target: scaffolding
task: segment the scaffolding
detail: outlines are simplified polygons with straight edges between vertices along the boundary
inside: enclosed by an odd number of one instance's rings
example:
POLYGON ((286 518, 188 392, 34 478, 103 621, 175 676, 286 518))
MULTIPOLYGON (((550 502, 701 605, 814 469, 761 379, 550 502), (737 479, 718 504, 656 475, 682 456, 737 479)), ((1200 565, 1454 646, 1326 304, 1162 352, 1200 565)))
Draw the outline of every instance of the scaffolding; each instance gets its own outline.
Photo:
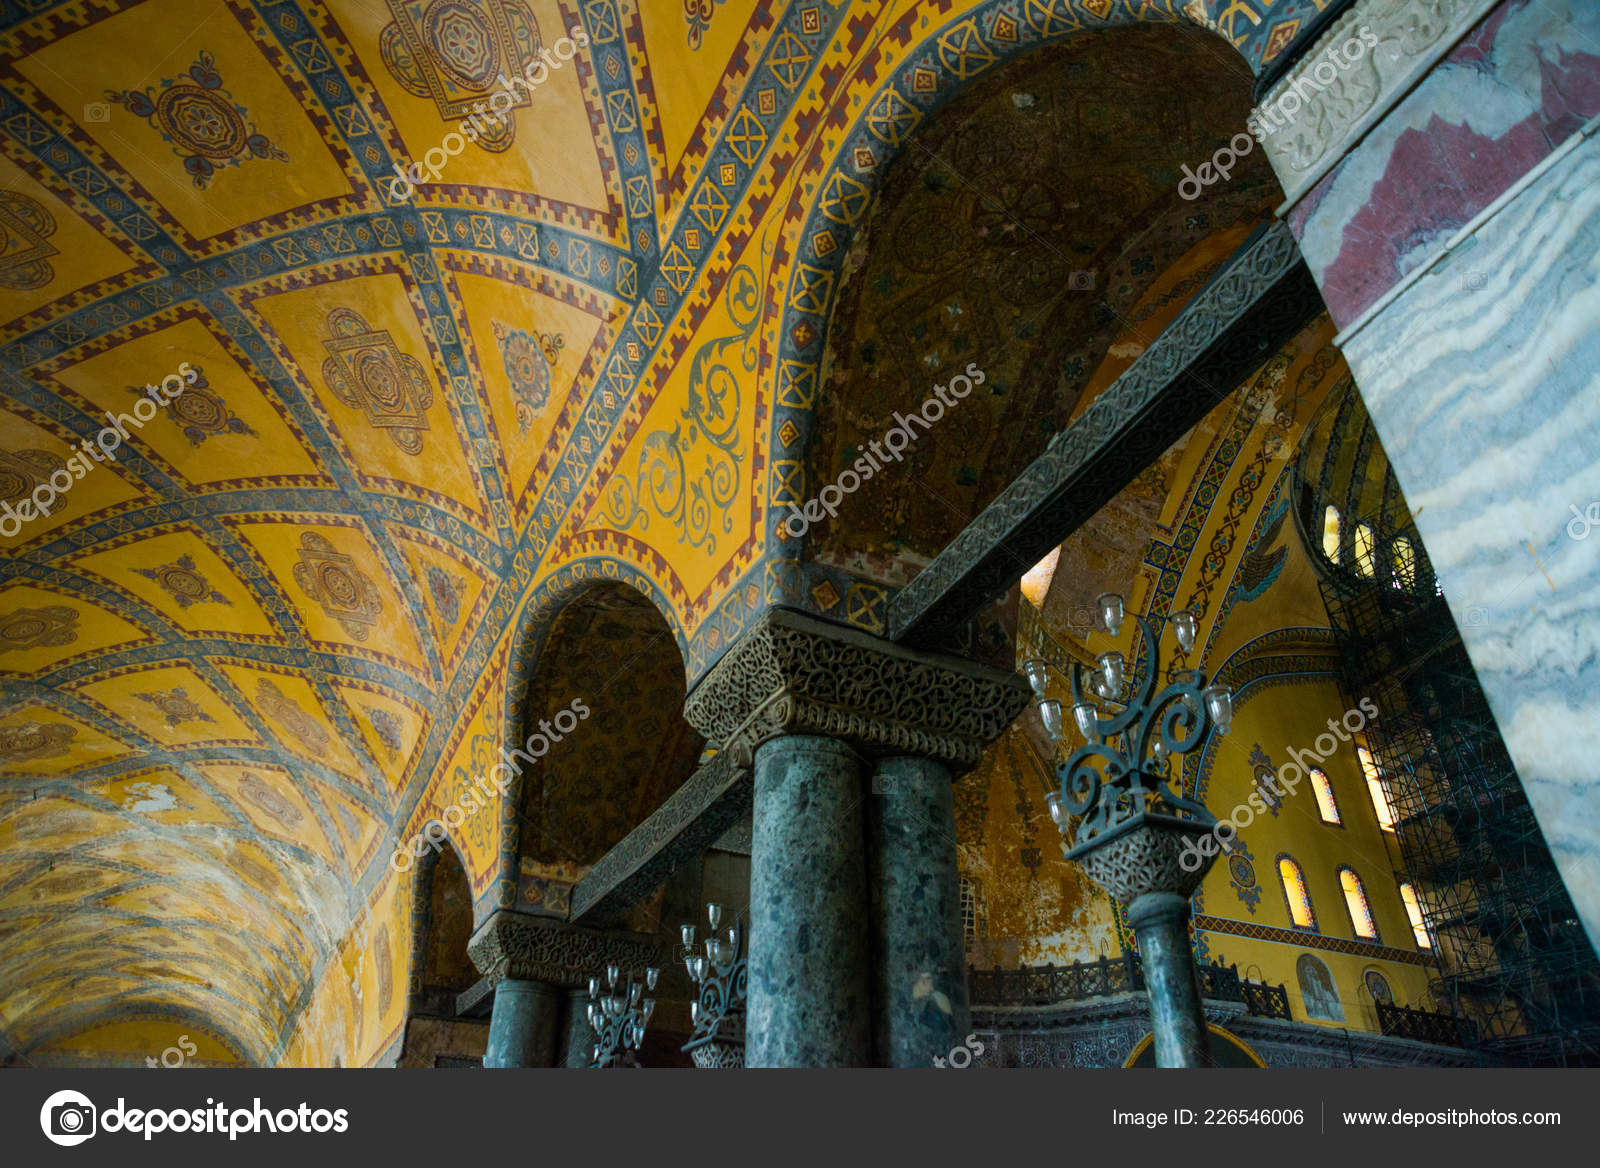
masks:
POLYGON ((1354 390, 1314 428, 1297 466, 1298 514, 1319 578, 1339 651, 1343 685, 1351 702, 1370 697, 1381 713, 1365 729, 1378 783, 1388 792, 1401 866, 1414 888, 1439 966, 1429 985, 1437 1006, 1465 1022, 1465 1039, 1491 1062, 1531 1066, 1600 1066, 1600 966, 1552 859, 1402 496, 1354 390))

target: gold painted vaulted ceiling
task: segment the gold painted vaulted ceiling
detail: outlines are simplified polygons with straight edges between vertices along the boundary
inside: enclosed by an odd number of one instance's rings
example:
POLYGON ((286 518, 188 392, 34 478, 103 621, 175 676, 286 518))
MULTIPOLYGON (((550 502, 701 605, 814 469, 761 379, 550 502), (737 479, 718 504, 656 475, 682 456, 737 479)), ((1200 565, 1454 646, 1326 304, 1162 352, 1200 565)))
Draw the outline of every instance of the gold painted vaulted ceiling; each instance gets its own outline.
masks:
MULTIPOLYGON (((1287 48, 1240 32, 1238 49, 1172 0, 958 0, 788 3, 777 0, 153 0, 103 3, 0 0, 0 923, 0 1052, 39 1062, 91 1050, 148 1055, 149 1027, 181 1024, 216 1062, 372 1062, 394 1043, 403 1019, 413 886, 389 861, 393 847, 450 804, 500 746, 520 737, 529 688, 558 705, 587 685, 591 707, 606 700, 595 651, 540 655, 561 608, 599 581, 633 588, 670 630, 690 685, 764 604, 791 603, 880 633, 891 584, 776 538, 775 507, 814 492, 824 471, 806 461, 825 388, 819 370, 842 265, 883 174, 922 122, 974 80, 1054 43, 1097 37, 1115 54, 1119 25, 1156 24, 1177 49, 1132 120, 1184 100, 1185 59, 1248 90, 1251 70, 1287 48)), ((519 837, 488 807, 452 832, 479 915, 519 898, 519 837)), ((662 791, 549 846, 561 860, 589 859, 662 791)), ((654 758, 664 732, 653 717, 607 718, 620 758, 654 758)), ((1203 153, 1220 118, 1184 119, 1181 141, 1203 153)))

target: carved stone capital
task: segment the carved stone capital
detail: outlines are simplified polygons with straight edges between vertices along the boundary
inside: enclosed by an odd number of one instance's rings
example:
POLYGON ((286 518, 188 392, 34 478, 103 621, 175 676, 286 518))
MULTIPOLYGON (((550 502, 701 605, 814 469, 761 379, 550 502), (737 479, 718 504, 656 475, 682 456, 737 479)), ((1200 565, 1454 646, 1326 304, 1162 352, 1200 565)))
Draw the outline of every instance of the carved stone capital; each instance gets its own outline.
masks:
POLYGON ((589 978, 600 973, 607 964, 615 964, 627 970, 666 966, 669 956, 652 937, 633 933, 596 931, 514 911, 498 910, 480 927, 468 944, 468 954, 486 981, 496 985, 505 979, 534 981, 571 988, 586 986, 589 978))
POLYGON ((1287 206, 1298 202, 1454 45, 1492 9, 1499 0, 1356 0, 1304 53, 1257 107, 1250 120, 1285 191, 1287 206))
POLYGON ((775 608, 765 611, 698 684, 685 705, 685 717, 704 737, 732 753, 735 766, 749 766, 756 747, 769 739, 788 734, 816 734, 842 739, 868 754, 902 754, 933 758, 962 770, 975 764, 984 746, 999 736, 1024 708, 1030 693, 1022 677, 951 657, 920 652, 787 609, 775 608))
POLYGON ((1183 825, 1146 821, 1133 828, 1113 834, 1078 859, 1088 875, 1125 907, 1147 893, 1174 893, 1186 898, 1193 896, 1217 855, 1198 853, 1200 863, 1191 871, 1180 862, 1211 829, 1202 825, 1183 825))

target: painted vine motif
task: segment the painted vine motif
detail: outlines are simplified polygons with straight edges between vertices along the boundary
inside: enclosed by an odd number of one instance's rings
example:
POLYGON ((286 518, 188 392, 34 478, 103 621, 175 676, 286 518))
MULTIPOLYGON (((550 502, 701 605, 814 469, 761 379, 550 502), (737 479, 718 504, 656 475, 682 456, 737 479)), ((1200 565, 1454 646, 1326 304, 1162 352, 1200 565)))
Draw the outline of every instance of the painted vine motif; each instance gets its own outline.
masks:
POLYGON ((747 375, 755 373, 758 357, 754 334, 761 310, 757 278, 748 266, 740 266, 731 271, 725 293, 726 306, 737 332, 712 339, 700 345, 691 363, 688 403, 671 429, 656 430, 644 439, 634 477, 619 473, 608 487, 601 503, 602 519, 613 528, 648 530, 652 511, 673 521, 680 543, 714 552, 719 534, 731 533, 734 523, 729 512, 736 495, 743 453, 737 447, 742 398, 736 366, 747 375), (711 446, 692 475, 692 453, 703 440, 711 446))

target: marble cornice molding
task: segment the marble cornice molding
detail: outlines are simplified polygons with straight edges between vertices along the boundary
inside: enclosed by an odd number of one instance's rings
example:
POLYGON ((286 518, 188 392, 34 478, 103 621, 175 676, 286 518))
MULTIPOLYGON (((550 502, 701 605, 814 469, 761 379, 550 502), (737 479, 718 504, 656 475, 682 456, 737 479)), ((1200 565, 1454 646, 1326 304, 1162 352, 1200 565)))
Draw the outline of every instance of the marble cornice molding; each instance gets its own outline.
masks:
POLYGON ((1263 113, 1292 91, 1301 103, 1288 126, 1262 136, 1262 146, 1286 194, 1278 214, 1284 215, 1454 48, 1496 5, 1500 0, 1358 0, 1333 22, 1255 108, 1251 123, 1271 126, 1263 113), (1341 68, 1325 87, 1311 74, 1330 48, 1356 37, 1365 26, 1378 42, 1355 63, 1341 68))
POLYGON ((975 765, 983 749, 1010 725, 1028 702, 1029 690, 1021 677, 958 658, 918 651, 785 608, 766 610, 697 685, 685 704, 685 718, 707 739, 731 753, 736 766, 749 766, 758 745, 785 734, 814 734, 842 739, 869 755, 913 755, 935 759, 959 770, 975 765))
POLYGON ((493 986, 506 979, 535 981, 568 988, 583 987, 609 963, 630 970, 667 965, 668 956, 655 938, 635 933, 598 931, 505 909, 497 910, 475 933, 468 945, 468 954, 485 980, 493 986))

